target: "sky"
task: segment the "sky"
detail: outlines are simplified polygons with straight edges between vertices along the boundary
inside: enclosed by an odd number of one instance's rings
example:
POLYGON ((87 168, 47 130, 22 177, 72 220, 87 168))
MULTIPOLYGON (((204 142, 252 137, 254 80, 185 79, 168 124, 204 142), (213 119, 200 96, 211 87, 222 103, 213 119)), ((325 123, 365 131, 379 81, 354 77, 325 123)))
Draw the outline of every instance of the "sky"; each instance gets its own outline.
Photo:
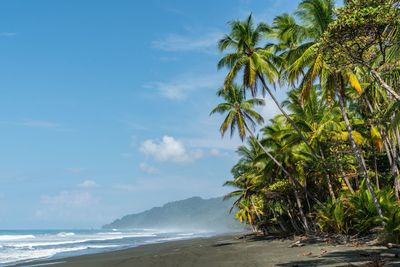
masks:
MULTIPOLYGON (((120 0, 39 0, 35 1, 5 0, 0 3, 0 229, 51 229, 96 228, 126 214, 138 212, 173 201, 195 196, 206 198, 221 196, 230 190, 221 185, 230 178, 230 169, 237 159, 235 151, 240 142, 238 136, 221 138, 218 131, 222 116, 209 116, 210 111, 219 101, 214 92, 221 86, 226 70, 217 71, 216 64, 221 55, 216 48, 216 41, 229 31, 227 22, 236 19, 243 19, 252 12, 255 20, 271 22, 275 15, 295 10, 296 0, 227 0, 215 1, 157 0, 138 1, 120 0)), ((277 113, 276 108, 268 98, 267 103, 260 111, 267 120, 277 113)), ((285 94, 283 89, 275 92, 281 100, 285 94)))

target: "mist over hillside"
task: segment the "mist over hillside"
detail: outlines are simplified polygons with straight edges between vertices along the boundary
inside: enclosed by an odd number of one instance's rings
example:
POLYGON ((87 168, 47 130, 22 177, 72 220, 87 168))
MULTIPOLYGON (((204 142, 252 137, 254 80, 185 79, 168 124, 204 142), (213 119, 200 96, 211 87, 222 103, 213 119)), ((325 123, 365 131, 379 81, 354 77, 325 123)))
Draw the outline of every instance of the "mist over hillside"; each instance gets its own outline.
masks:
POLYGON ((243 226, 234 219, 234 215, 229 213, 230 208, 232 207, 233 201, 229 200, 224 201, 222 197, 217 198, 205 199, 198 197, 193 197, 187 199, 168 203, 161 207, 155 207, 149 210, 140 213, 127 215, 109 224, 103 226, 104 229, 125 229, 142 228, 165 229, 191 231, 199 230, 221 232, 230 232, 243 230, 243 226))

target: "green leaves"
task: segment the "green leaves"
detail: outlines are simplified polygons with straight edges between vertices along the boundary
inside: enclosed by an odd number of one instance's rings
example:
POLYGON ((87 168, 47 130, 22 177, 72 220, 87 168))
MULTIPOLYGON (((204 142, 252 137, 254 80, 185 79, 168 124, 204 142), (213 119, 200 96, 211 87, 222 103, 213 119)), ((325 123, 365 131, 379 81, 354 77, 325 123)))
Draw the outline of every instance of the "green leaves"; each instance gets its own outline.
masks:
POLYGON ((228 113, 227 115, 222 123, 220 127, 220 132, 223 137, 227 131, 230 127, 231 137, 237 129, 239 135, 242 140, 246 137, 246 133, 249 128, 254 128, 255 124, 260 124, 264 122, 263 117, 253 109, 257 106, 264 105, 264 100, 255 98, 247 100, 244 97, 244 92, 243 88, 233 84, 227 87, 221 88, 217 93, 217 95, 223 98, 225 102, 218 105, 211 111, 210 115, 217 113, 222 114, 228 113))
MULTIPOLYGON (((325 208, 318 209, 317 214, 317 224, 321 231, 331 231, 340 234, 360 234, 367 233, 380 224, 381 220, 376 211, 371 194, 364 184, 353 194, 343 194, 336 201, 328 200, 325 208)), ((377 192, 378 196, 378 200, 382 208, 384 215, 384 220, 386 223, 382 233, 385 237, 386 240, 398 241, 400 237, 400 207, 396 202, 395 198, 391 190, 382 190, 377 192)))
POLYGON ((268 25, 264 23, 259 23, 255 28, 251 14, 245 21, 233 21, 229 23, 231 29, 230 33, 222 38, 218 43, 219 48, 222 52, 228 49, 233 49, 233 52, 230 52, 224 55, 218 63, 218 68, 220 69, 224 67, 228 68, 229 70, 224 82, 224 87, 229 87, 233 83, 240 73, 243 73, 242 80, 242 86, 246 89, 248 89, 254 98, 257 94, 257 79, 258 74, 265 75, 269 82, 274 82, 278 75, 278 71, 274 64, 276 61, 275 54, 271 53, 271 49, 259 47, 260 43, 265 40, 266 36, 272 34, 272 28, 268 25))

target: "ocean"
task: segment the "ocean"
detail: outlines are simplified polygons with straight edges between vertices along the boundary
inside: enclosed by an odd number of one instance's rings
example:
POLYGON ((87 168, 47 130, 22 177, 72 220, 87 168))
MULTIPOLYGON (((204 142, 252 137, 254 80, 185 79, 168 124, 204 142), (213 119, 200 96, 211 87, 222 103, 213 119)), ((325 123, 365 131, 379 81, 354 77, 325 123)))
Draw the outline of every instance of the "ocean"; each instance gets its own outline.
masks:
POLYGON ((213 235, 212 233, 206 232, 188 232, 166 231, 147 229, 141 229, 126 231, 120 231, 115 229, 113 230, 0 230, 0 266, 7 266, 19 263, 27 263, 33 261, 47 259, 60 259, 65 257, 104 252, 128 248, 151 243, 157 243, 199 237, 204 237, 213 235))

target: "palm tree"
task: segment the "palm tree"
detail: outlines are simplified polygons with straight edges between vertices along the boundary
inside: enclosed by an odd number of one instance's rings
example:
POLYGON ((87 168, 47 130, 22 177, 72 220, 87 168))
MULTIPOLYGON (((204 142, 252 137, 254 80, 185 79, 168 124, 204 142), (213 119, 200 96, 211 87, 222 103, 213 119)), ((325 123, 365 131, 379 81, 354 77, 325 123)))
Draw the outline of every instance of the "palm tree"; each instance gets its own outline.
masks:
MULTIPOLYGON (((218 91, 217 95, 223 98, 226 102, 219 104, 211 111, 210 115, 217 113, 223 114, 227 113, 226 117, 221 125, 220 130, 222 137, 230 127, 231 137, 236 129, 237 129, 242 142, 246 136, 247 131, 253 139, 257 142, 260 147, 264 152, 284 173, 289 179, 294 186, 299 186, 303 187, 284 167, 260 142, 253 132, 255 125, 263 122, 262 116, 253 109, 255 106, 264 104, 264 100, 255 98, 246 100, 244 97, 244 89, 236 85, 232 84, 227 87, 222 88, 218 91)), ((296 188, 295 191, 296 200, 304 225, 306 231, 309 231, 308 221, 304 213, 300 197, 296 188)))
POLYGON ((263 95, 268 93, 279 109, 299 135, 308 148, 311 150, 317 159, 318 157, 301 131, 282 107, 268 86, 267 81, 272 85, 277 78, 279 72, 277 67, 280 63, 280 58, 275 56, 273 47, 263 48, 259 46, 265 38, 267 34, 272 34, 272 28, 264 23, 259 23, 255 28, 253 23, 252 14, 244 21, 234 21, 230 22, 231 32, 219 41, 218 45, 221 52, 232 48, 234 51, 223 56, 218 63, 218 68, 228 67, 229 71, 224 82, 225 87, 228 87, 239 74, 242 70, 243 74, 243 86, 250 90, 252 96, 255 97, 258 90, 258 81, 261 82, 263 95))
POLYGON ((210 115, 217 113, 223 114, 229 112, 225 119, 221 125, 220 130, 221 135, 224 136, 229 127, 230 129, 231 137, 237 129, 242 142, 246 137, 248 130, 253 136, 253 132, 249 129, 252 128, 253 130, 256 124, 260 124, 264 122, 263 117, 253 109, 255 106, 259 106, 264 105, 264 100, 256 98, 246 100, 243 89, 237 85, 233 84, 225 88, 221 88, 217 93, 218 96, 223 98, 226 102, 222 103, 218 105, 211 111, 210 115))
POLYGON ((237 198, 234 202, 230 212, 237 206, 238 210, 234 216, 242 222, 247 221, 255 232, 257 228, 256 220, 261 221, 261 217, 263 214, 263 208, 259 201, 263 186, 262 169, 257 166, 257 162, 259 157, 263 152, 253 138, 247 138, 247 146, 242 145, 238 148, 237 153, 241 158, 237 164, 233 167, 231 171, 234 180, 232 180, 225 182, 224 186, 230 186, 236 188, 236 190, 229 193, 223 199, 237 198))

